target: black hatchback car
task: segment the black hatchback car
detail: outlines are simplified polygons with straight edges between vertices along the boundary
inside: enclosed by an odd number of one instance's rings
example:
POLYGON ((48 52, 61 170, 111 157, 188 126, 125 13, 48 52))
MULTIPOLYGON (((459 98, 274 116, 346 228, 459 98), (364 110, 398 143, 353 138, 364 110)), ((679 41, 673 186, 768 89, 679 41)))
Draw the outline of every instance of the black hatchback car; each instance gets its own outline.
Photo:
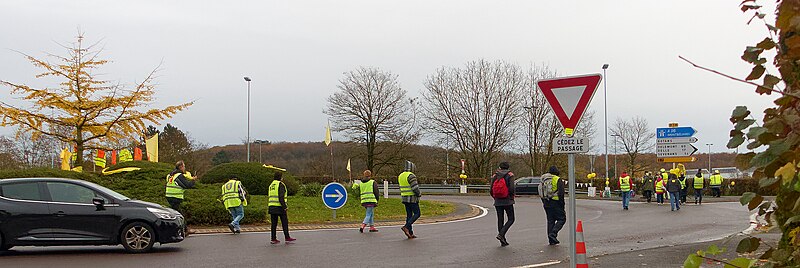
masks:
POLYGON ((15 246, 107 245, 117 245, 122 244, 126 251, 132 253, 138 253, 150 251, 155 243, 172 243, 184 240, 185 234, 185 222, 183 216, 176 211, 153 203, 133 200, 102 186, 85 181, 54 178, 21 178, 0 180, 0 252, 15 246))
POLYGON ((523 177, 515 180, 515 194, 529 194, 538 195, 538 189, 541 182, 541 177, 523 177))

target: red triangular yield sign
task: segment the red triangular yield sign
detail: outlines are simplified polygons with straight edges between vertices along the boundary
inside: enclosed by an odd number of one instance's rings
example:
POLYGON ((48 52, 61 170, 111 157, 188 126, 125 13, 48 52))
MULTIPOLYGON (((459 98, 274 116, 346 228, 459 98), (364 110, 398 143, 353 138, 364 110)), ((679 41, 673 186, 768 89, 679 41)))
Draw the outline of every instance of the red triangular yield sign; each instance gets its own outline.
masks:
POLYGON ((559 121, 565 129, 574 129, 577 125, 587 108, 602 78, 600 74, 587 75, 558 78, 538 81, 537 85, 550 105, 559 121))

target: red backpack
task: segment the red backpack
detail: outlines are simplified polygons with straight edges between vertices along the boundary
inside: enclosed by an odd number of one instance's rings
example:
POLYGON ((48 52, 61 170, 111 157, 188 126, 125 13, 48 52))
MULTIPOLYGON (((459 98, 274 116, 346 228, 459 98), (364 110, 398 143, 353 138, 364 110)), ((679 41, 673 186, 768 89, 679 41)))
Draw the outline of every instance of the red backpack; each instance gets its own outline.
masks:
POLYGON ((510 197, 509 196, 509 190, 507 186, 506 177, 508 177, 510 172, 505 174, 501 177, 496 178, 492 184, 491 197, 501 199, 510 197))

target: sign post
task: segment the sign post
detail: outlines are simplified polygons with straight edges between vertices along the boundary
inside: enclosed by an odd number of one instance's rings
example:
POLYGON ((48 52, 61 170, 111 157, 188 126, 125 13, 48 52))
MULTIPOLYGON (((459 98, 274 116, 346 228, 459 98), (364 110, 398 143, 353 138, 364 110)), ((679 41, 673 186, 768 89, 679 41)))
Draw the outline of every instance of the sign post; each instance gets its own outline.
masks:
POLYGON ((322 200, 325 205, 329 208, 333 210, 333 218, 336 219, 336 210, 342 207, 346 204, 347 200, 347 192, 345 188, 341 183, 333 182, 328 184, 323 188, 322 193, 322 200))
POLYGON ((554 140, 553 147, 555 153, 564 153, 568 154, 569 205, 570 225, 569 237, 571 242, 570 251, 570 257, 571 267, 576 267, 576 224, 577 220, 576 213, 576 198, 575 153, 584 153, 588 151, 588 139, 574 136, 574 131, 587 108, 602 78, 600 74, 587 75, 541 80, 536 83, 545 97, 562 126, 567 137, 554 140))

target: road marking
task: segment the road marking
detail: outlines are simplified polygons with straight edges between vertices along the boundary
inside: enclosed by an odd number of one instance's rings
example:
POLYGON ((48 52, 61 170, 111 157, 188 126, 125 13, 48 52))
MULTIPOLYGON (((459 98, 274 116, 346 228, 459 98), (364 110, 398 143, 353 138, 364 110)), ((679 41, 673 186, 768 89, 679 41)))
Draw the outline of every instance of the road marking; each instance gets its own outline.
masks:
POLYGON ((550 261, 552 262, 541 263, 528 265, 512 267, 513 268, 527 268, 542 267, 557 264, 561 263, 561 261, 550 261))
MULTIPOLYGON (((414 225, 416 226, 433 225, 455 223, 473 220, 478 219, 484 217, 488 214, 488 209, 474 204, 468 204, 471 206, 477 208, 481 210, 481 214, 476 216, 464 219, 449 221, 429 223, 424 223, 414 225)), ((352 230, 352 227, 348 227, 346 228, 318 229, 306 230, 289 230, 294 233, 297 232, 308 232, 329 231, 333 231, 352 230)), ((230 233, 211 233, 209 234, 193 234, 188 237, 207 236, 230 235, 230 233)), ((248 234, 269 234, 271 231, 266 231, 262 232, 243 232, 239 235, 248 234)), ((376 227, 376 229, 395 227, 401 226, 403 225, 390 225, 388 226, 384 226, 376 227)))

